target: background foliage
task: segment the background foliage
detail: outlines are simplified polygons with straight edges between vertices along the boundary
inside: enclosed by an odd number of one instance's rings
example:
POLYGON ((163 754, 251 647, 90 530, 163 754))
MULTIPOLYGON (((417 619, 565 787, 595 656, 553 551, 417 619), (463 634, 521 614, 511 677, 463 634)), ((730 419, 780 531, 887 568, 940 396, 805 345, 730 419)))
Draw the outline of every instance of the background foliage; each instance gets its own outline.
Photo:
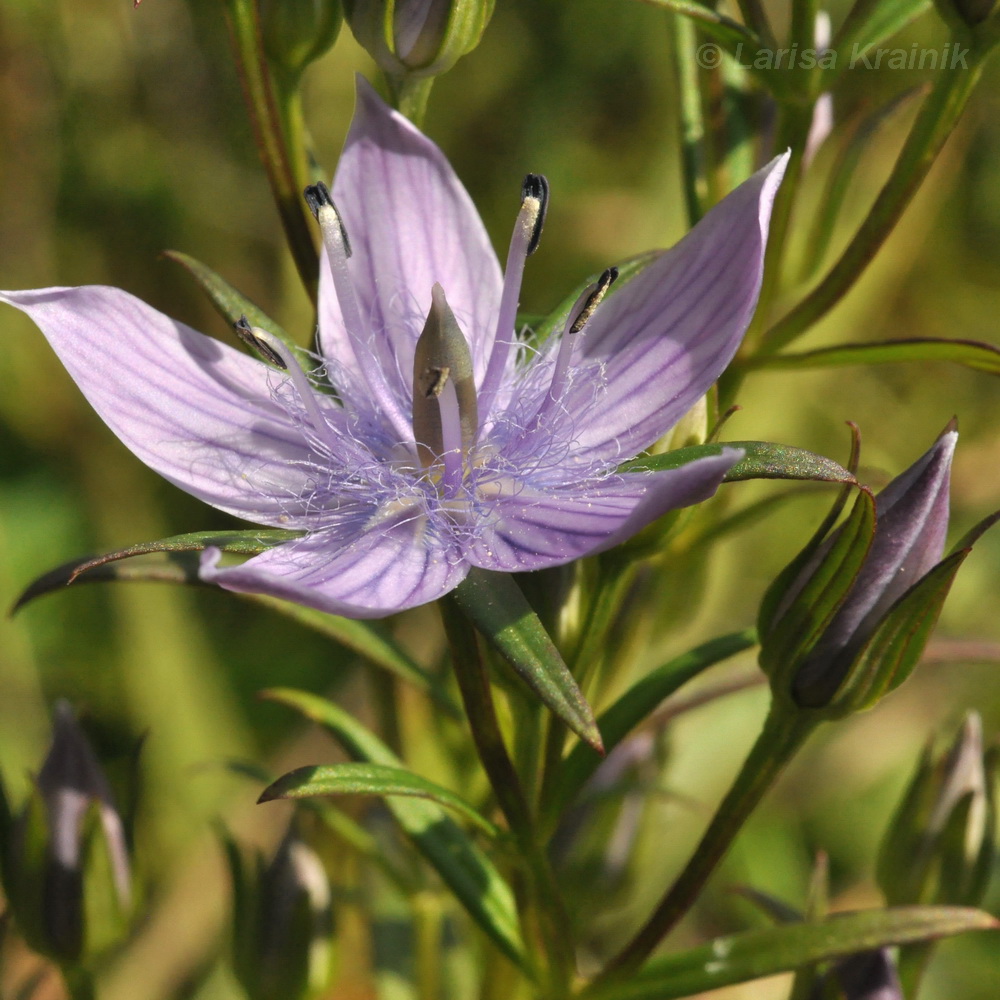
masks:
MULTIPOLYGON (((186 275, 159 251, 178 248, 208 263, 304 340, 310 322, 245 121, 218 4, 147 0, 137 12, 124 0, 2 0, 0 21, 0 287, 106 283, 126 288, 165 312, 222 338, 230 334, 186 275)), ((247 839, 272 843, 286 806, 253 806, 257 786, 223 771, 226 759, 264 759, 276 771, 332 758, 334 750, 282 709, 256 701, 256 690, 275 683, 332 693, 346 706, 370 713, 370 691, 351 654, 231 595, 140 584, 59 593, 0 623, 0 768, 14 789, 45 751, 51 701, 65 695, 83 711, 104 752, 122 756, 146 734, 139 841, 150 916, 136 944, 110 974, 107 996, 127 998, 139 976, 149 998, 186 995, 223 1000, 240 994, 225 970, 203 974, 223 933, 228 888, 211 823, 221 817, 247 839)), ((498 246, 505 246, 525 171, 545 172, 554 191, 545 240, 527 269, 523 309, 547 312, 582 275, 649 246, 670 245, 685 229, 666 14, 630 0, 501 0, 480 48, 436 84, 426 125, 472 193, 498 246)), ((836 907, 878 905, 871 870, 882 829, 927 734, 974 704, 992 733, 1000 729, 999 534, 984 537, 958 580, 927 662, 907 687, 873 712, 819 734, 746 829, 714 885, 746 882, 801 904, 814 850, 830 852, 836 907), (982 641, 956 655, 942 648, 958 634, 982 641)), ((73 556, 185 531, 233 526, 231 519, 196 502, 142 467, 98 421, 30 323, 9 309, 0 318, 4 375, 0 400, 0 605, 7 607, 37 573, 73 556)), ((911 335, 1000 340, 1000 68, 994 60, 957 134, 899 229, 858 289, 800 346, 911 335)), ((956 411, 963 439, 955 462, 953 524, 959 533, 1000 504, 995 381, 954 366, 915 365, 752 375, 728 435, 778 440, 845 459, 848 419, 863 429, 865 466, 887 478, 912 461, 956 411)), ((685 714, 665 731, 662 774, 629 869, 644 874, 627 910, 610 890, 600 922, 611 937, 637 922, 683 858, 756 731, 767 698, 759 686, 685 714)), ((750 625, 762 590, 810 532, 828 495, 799 490, 799 497, 718 548, 703 581, 682 558, 646 635, 649 665, 710 635, 750 625)), ((352 111, 354 73, 373 74, 347 30, 306 78, 306 111, 325 169, 331 172, 352 111)), ((946 942, 925 995, 930 1000, 993 1000, 997 971, 995 941, 975 936, 946 942)), ((858 68, 845 74, 836 114, 845 118, 917 83, 919 74, 858 68)), ((887 172, 907 112, 880 134, 853 185, 851 208, 860 218, 887 172)), ((715 892, 688 921, 691 939, 762 921, 740 898, 715 892)), ((432 613, 420 608, 396 620, 393 628, 430 659, 438 641, 432 613)), ((349 997, 361 934, 347 898, 341 909, 342 998, 349 997)), ((944 44, 944 26, 928 11, 892 44, 944 44)), ((414 713, 403 725, 428 774, 435 766, 420 740, 433 722, 414 713)), ((766 495, 777 486, 725 486, 719 504, 766 495)), ((785 984, 757 983, 726 996, 782 997, 785 984)), ((1000 879, 984 908, 1000 908, 1000 879)), ((830 165, 822 154, 812 168, 817 178, 830 165)), ((747 676, 748 657, 730 673, 747 676)), ((10 970, 22 979, 28 957, 10 970)))

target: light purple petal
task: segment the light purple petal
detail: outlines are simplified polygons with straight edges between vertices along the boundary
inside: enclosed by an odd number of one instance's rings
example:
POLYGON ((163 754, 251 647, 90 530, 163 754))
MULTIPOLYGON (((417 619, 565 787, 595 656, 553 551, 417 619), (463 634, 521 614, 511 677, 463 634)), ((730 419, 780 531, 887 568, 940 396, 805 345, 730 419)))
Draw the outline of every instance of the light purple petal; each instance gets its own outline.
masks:
POLYGON ((730 467, 743 456, 742 450, 725 448, 720 455, 703 458, 675 469, 651 473, 630 473, 617 476, 604 483, 546 490, 519 483, 511 494, 495 500, 494 514, 474 539, 467 557, 474 565, 488 569, 509 572, 543 569, 607 549, 624 541, 668 511, 698 503, 712 496, 730 467))
POLYGON ((580 362, 597 360, 605 366, 607 390, 597 405, 589 405, 590 387, 575 383, 565 399, 566 408, 577 415, 577 447, 609 462, 633 456, 663 435, 712 385, 730 362, 754 313, 761 282, 765 247, 772 204, 787 162, 787 153, 754 175, 708 213, 686 237, 605 302, 584 331, 577 349, 580 362))
POLYGON ((0 293, 0 299, 23 310, 36 322, 87 399, 110 428, 137 457, 180 488, 221 509, 262 524, 281 525, 285 512, 297 512, 308 481, 300 463, 310 457, 301 433, 270 397, 266 366, 162 314, 122 290, 100 286, 0 293))
MULTIPOLYGON (((365 81, 358 79, 357 108, 334 179, 333 194, 354 251, 350 261, 363 317, 369 321, 371 335, 384 338, 396 370, 388 374, 404 400, 410 400, 413 350, 430 307, 432 286, 438 281, 445 290, 450 305, 470 341, 477 375, 481 379, 493 337, 501 289, 500 267, 480 219, 468 195, 441 150, 398 113, 388 108, 365 81)), ((321 268, 320 301, 320 331, 322 351, 351 370, 356 370, 337 300, 325 262, 321 268)))
POLYGON ((238 566, 217 569, 219 550, 208 550, 202 560, 201 578, 233 591, 264 594, 351 618, 377 618, 439 598, 457 586, 468 572, 468 564, 462 559, 451 538, 437 534, 426 517, 419 516, 376 527, 359 526, 351 532, 321 531, 266 551, 238 566))

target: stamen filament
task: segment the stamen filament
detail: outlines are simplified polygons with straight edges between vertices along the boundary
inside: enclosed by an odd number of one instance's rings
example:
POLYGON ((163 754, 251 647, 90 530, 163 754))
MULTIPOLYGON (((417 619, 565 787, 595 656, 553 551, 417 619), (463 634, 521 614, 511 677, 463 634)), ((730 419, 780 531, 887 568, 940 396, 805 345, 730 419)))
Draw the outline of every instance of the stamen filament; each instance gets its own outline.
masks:
POLYGON ((234 326, 239 338, 256 349, 288 374, 318 438, 335 455, 342 450, 337 434, 325 417, 318 401, 318 394, 295 356, 280 339, 262 328, 252 326, 244 315, 234 326))
POLYGON ((536 250, 540 239, 548 202, 548 182, 542 175, 528 174, 522 184, 522 203, 513 232, 508 253, 493 345, 479 394, 481 419, 486 420, 506 369, 511 350, 516 341, 515 330, 517 309, 526 259, 536 250))
POLYGON ((403 442, 413 438, 412 426, 386 379, 384 361, 378 358, 372 345, 364 335, 365 328, 348 264, 351 249, 346 230, 325 185, 317 184, 305 189, 305 198, 320 227, 331 275, 347 334, 360 370, 380 411, 388 420, 403 442))

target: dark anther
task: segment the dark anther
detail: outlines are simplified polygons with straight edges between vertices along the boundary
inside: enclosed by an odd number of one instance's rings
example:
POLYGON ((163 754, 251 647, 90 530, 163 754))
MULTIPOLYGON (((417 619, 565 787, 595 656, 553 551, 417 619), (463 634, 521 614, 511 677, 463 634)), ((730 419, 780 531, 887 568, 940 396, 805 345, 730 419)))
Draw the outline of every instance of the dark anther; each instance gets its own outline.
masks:
POLYGON ((333 204, 329 191, 325 184, 321 182, 304 188, 304 198, 314 217, 318 218, 320 208, 324 206, 333 204))
POLYGON ((620 271, 615 267, 610 267, 603 272, 594 285, 594 289, 588 297, 582 308, 570 327, 569 334, 579 333, 589 320, 611 286, 618 277, 620 271))
POLYGON ((234 325, 234 330, 240 340, 270 363, 283 370, 287 370, 287 365, 282 357, 265 341, 257 337, 245 314, 234 325))
POLYGON ((528 198, 534 198, 539 202, 540 207, 526 252, 526 256, 533 254, 537 248, 540 240, 546 214, 549 195, 549 187, 548 182, 544 175, 536 174, 527 174, 522 185, 522 201, 528 198))
POLYGON ((425 369, 420 378, 420 388, 426 398, 430 399, 441 395, 448 381, 450 373, 450 366, 430 367, 425 369))

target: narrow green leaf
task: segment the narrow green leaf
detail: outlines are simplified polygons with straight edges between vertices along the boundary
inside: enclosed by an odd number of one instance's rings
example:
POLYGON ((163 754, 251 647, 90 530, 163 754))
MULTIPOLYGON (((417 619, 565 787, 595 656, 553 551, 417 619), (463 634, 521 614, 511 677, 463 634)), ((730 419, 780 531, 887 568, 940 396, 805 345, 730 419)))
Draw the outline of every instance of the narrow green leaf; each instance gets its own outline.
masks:
POLYGON ((300 767, 284 775, 267 787, 258 800, 264 802, 279 799, 295 799, 327 795, 360 794, 385 797, 394 796, 425 798, 457 812, 495 839, 502 835, 497 826, 481 814, 458 794, 404 768, 375 763, 354 762, 322 766, 300 767))
POLYGON ((590 706, 538 617, 511 576, 474 568, 452 594, 455 604, 548 708, 573 731, 598 751, 603 753, 603 743, 590 706))
MULTIPOLYGON (((689 680, 715 664, 756 645, 755 630, 746 630, 717 638, 701 645, 653 670, 635 684, 599 717, 598 725, 608 753, 665 700, 689 680)), ((547 819, 555 822, 601 763, 601 758, 587 745, 577 744, 556 771, 550 792, 544 796, 547 819)))
POLYGON ((836 959, 877 948, 918 942, 975 930, 996 930, 1000 923, 984 911, 955 907, 905 907, 834 915, 821 922, 778 926, 716 939, 708 944, 651 961, 626 981, 608 981, 583 992, 584 1000, 669 1000, 793 970, 812 963, 836 959))
POLYGON ((803 369, 855 365, 869 365, 906 362, 950 362, 993 375, 1000 375, 1000 348, 986 342, 941 338, 911 338, 898 340, 856 344, 848 344, 808 351, 756 357, 749 363, 753 368, 803 369))
POLYGON ((746 26, 713 10, 709 5, 691 0, 641 0, 647 4, 661 8, 694 20, 705 33, 723 46, 735 57, 738 51, 735 47, 740 43, 745 43, 754 50, 759 46, 757 36, 746 26))
POLYGON ((724 478, 723 482, 736 482, 754 479, 784 479, 856 484, 854 475, 832 460, 798 447, 762 441, 733 441, 729 442, 695 445, 656 455, 642 455, 619 466, 619 472, 658 471, 677 468, 701 458, 722 454, 723 447, 743 449, 744 457, 731 468, 724 478))
MULTIPOLYGON (((391 796, 386 804, 402 828, 473 918, 503 952, 523 969, 527 967, 513 892, 489 859, 436 802, 391 796)), ((328 729, 352 757, 359 761, 401 769, 403 763, 379 738, 339 706, 309 693, 287 689, 273 689, 261 693, 262 697, 289 706, 328 729)))
POLYGON ((839 53, 846 65, 853 59, 890 38, 923 13, 931 6, 931 0, 879 0, 859 5, 867 8, 867 17, 858 25, 855 35, 851 40, 852 48, 846 52, 841 49, 839 53))
MULTIPOLYGON (((116 581, 161 582, 200 585, 200 552, 213 546, 232 554, 253 556, 271 547, 301 536, 302 532, 262 529, 188 533, 152 542, 141 543, 107 554, 70 561, 44 574, 29 585, 11 608, 13 613, 35 598, 73 584, 116 581), (137 558, 156 553, 166 553, 167 560, 153 561, 137 558)), ((329 637, 378 666, 429 693, 443 710, 457 718, 461 714, 441 679, 419 665, 396 643, 380 623, 348 619, 259 594, 239 594, 240 598, 273 609, 329 637)))
POLYGON ((253 530, 208 531, 189 533, 149 542, 140 543, 109 553, 70 561, 40 576, 28 586, 13 605, 12 613, 35 598, 65 586, 77 583, 125 579, 175 580, 179 582, 198 582, 199 558, 170 560, 170 564, 146 564, 126 570, 113 564, 151 553, 199 553, 210 547, 216 547, 224 552, 248 555, 256 555, 276 545, 301 536, 301 532, 262 528, 253 530))
MULTIPOLYGON (((295 343, 288 333, 250 300, 209 267, 187 254, 178 251, 168 250, 163 252, 163 256, 181 265, 196 281, 209 297, 218 314, 231 326, 245 316, 252 326, 260 327, 277 337, 295 354, 308 372, 316 364, 308 353, 295 343)), ((265 357, 258 355, 264 362, 269 360, 265 357)))

